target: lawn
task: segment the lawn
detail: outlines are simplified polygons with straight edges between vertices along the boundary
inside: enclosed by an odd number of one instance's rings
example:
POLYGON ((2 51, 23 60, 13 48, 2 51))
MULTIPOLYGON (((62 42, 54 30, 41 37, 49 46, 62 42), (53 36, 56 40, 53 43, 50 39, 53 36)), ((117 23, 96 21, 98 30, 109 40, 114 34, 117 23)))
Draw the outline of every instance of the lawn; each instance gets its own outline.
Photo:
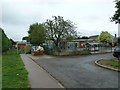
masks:
POLYGON ((8 54, 8 51, 6 55, 5 53, 2 57, 2 88, 30 88, 29 82, 28 79, 28 73, 24 66, 23 62, 18 54, 14 53, 14 51, 11 51, 10 53, 10 50, 8 54))
POLYGON ((2 87, 2 55, 0 55, 0 90, 2 87))
POLYGON ((110 59, 107 63, 106 61, 106 65, 109 65, 114 67, 115 68, 120 68, 120 61, 119 61, 116 59, 110 59))
POLYGON ((103 65, 109 66, 116 69, 120 69, 120 61, 115 58, 114 58, 107 60, 102 60, 98 62, 103 65))

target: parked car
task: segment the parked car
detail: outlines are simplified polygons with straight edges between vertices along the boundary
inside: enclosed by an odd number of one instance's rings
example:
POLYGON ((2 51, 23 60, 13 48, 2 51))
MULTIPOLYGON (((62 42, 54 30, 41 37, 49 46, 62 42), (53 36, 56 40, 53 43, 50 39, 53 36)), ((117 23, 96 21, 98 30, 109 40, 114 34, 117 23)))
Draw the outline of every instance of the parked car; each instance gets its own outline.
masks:
POLYGON ((117 60, 120 60, 120 46, 116 46, 114 50, 113 56, 119 59, 117 60))

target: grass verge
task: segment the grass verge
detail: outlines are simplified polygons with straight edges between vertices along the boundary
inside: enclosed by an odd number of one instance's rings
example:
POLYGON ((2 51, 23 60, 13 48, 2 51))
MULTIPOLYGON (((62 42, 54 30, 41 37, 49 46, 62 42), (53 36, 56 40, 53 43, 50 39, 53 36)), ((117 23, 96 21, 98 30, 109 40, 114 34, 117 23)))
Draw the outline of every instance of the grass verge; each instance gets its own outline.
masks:
POLYGON ((2 89, 2 55, 0 53, 0 90, 2 89))
POLYGON ((24 65, 20 57, 20 55, 16 54, 12 54, 14 52, 13 50, 11 54, 9 53, 10 54, 4 54, 2 57, 2 88, 30 88, 29 82, 28 79, 28 73, 24 66, 24 65))
POLYGON ((120 61, 115 58, 114 58, 107 60, 103 60, 99 61, 100 64, 110 67, 117 69, 119 69, 120 71, 120 61))

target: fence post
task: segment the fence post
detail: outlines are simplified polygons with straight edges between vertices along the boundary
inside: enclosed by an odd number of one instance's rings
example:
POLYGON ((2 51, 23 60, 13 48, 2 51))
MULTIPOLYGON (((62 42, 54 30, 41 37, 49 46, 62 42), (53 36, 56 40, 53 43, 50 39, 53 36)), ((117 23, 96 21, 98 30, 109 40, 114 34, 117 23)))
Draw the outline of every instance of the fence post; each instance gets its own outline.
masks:
POLYGON ((18 53, 18 43, 17 45, 17 55, 18 53))

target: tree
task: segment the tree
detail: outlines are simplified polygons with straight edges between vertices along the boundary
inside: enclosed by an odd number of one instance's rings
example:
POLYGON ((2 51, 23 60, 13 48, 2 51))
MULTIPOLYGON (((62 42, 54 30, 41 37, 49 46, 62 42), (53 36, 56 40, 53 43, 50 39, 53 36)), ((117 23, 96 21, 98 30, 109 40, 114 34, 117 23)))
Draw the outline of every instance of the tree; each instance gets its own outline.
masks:
POLYGON ((28 42, 29 41, 29 37, 27 36, 26 36, 22 38, 22 40, 26 40, 28 42))
POLYGON ((38 23, 40 24, 36 23, 31 25, 30 25, 28 33, 29 33, 29 36, 28 37, 31 44, 35 45, 39 45, 45 42, 45 36, 46 38, 45 34, 45 30, 43 24, 38 23))
POLYGON ((98 41, 105 44, 110 43, 112 43, 112 35, 106 31, 102 31, 99 37, 98 36, 98 41))
POLYGON ((111 19, 111 21, 115 21, 116 25, 118 23, 120 23, 120 18, 119 20, 120 14, 120 1, 118 0, 115 1, 116 5, 115 7, 117 10, 116 9, 115 13, 111 19))
POLYGON ((1 52, 1 48, 2 48, 2 52, 4 52, 7 51, 10 48, 12 47, 12 43, 9 38, 6 36, 6 34, 4 33, 4 30, 2 28, 0 28, 0 37, 2 37, 2 38, 0 38, 0 42, 2 42, 2 44, 0 44, 0 52, 1 52), (2 39, 2 40, 1 40, 2 39))
POLYGON ((13 45, 17 44, 16 43, 13 39, 10 39, 10 40, 12 44, 13 45))
POLYGON ((75 30, 76 27, 75 26, 72 21, 68 20, 64 20, 63 17, 59 16, 55 16, 51 17, 54 18, 52 20, 48 19, 47 20, 44 24, 45 26, 46 32, 47 36, 46 34, 48 40, 52 40, 54 42, 55 46, 59 48, 60 42, 67 41, 65 40, 70 40, 74 39, 77 35, 76 31, 75 30))
POLYGON ((81 37, 81 39, 88 39, 90 38, 86 36, 82 36, 84 37, 81 37))

